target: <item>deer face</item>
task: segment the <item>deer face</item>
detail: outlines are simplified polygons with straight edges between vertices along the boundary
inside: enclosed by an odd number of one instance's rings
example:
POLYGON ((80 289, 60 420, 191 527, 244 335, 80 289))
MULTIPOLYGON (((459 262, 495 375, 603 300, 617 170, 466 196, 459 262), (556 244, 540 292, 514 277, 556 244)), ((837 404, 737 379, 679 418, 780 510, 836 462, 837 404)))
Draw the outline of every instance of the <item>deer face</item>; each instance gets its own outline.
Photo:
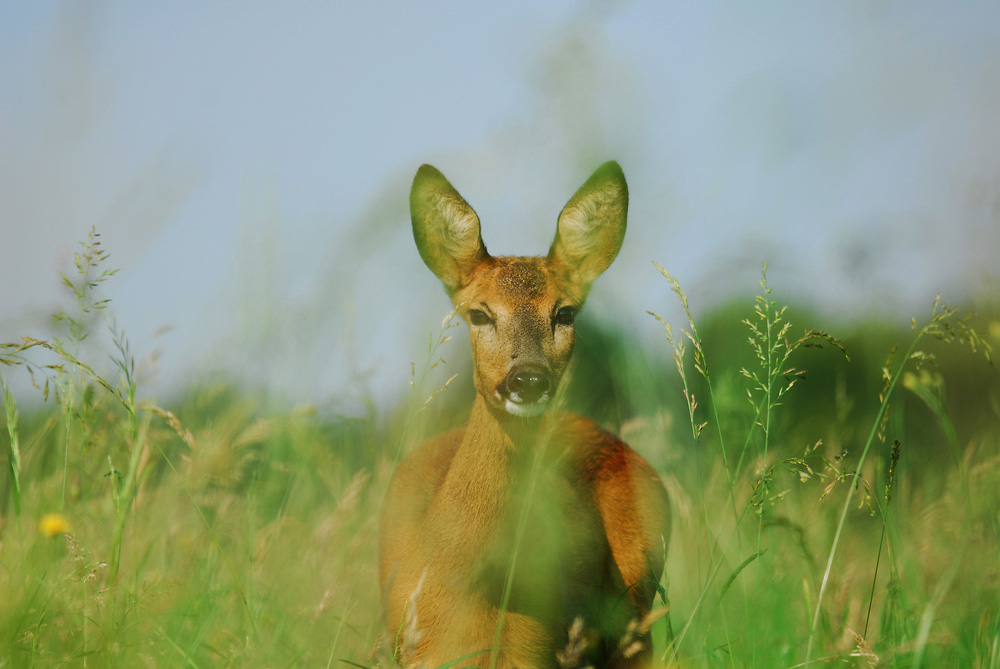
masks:
POLYGON ((493 406, 515 416, 530 417, 542 413, 553 396, 571 355, 574 343, 574 320, 585 296, 544 258, 492 258, 479 269, 469 284, 455 292, 453 299, 469 326, 477 392, 493 406))
POLYGON ((480 237, 478 216, 436 169, 426 165, 419 169, 411 193, 411 210, 415 240, 426 265, 442 280, 454 303, 469 325, 477 391, 490 406, 516 417, 529 418, 545 411, 569 362, 574 342, 574 321, 593 280, 613 261, 620 247, 625 228, 627 189, 619 165, 609 162, 597 170, 567 204, 559 218, 556 237, 546 257, 490 257, 480 237))

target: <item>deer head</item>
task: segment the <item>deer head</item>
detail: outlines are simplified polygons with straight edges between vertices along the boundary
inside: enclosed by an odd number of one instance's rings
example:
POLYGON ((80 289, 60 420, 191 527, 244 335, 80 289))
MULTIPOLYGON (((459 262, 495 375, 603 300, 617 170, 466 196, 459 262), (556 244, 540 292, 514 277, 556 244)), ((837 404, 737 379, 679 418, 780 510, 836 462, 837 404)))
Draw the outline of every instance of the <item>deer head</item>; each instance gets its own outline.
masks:
POLYGON ((470 328, 476 390, 490 408, 501 415, 529 418, 545 412, 570 359, 575 339, 574 320, 582 307, 592 282, 610 265, 619 252, 625 232, 628 198, 626 181, 619 165, 612 161, 600 166, 571 198, 558 217, 556 235, 546 257, 492 257, 487 251, 481 237, 479 217, 437 169, 423 164, 415 176, 409 201, 415 242, 425 264, 442 281, 455 306, 470 328))

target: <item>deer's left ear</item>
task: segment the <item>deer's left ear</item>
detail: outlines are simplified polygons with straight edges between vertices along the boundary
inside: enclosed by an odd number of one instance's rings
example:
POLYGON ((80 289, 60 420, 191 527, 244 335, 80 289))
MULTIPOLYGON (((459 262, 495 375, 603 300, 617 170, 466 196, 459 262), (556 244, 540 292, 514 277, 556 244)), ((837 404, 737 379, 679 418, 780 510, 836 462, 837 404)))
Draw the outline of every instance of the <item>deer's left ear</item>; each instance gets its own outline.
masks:
POLYGON ((439 171, 433 167, 425 164, 419 168, 413 182, 410 198, 411 216, 414 239, 424 263, 441 279, 450 295, 468 282, 479 264, 489 257, 481 237, 479 219, 474 211, 439 171))
POLYGON ((565 268, 572 280, 586 287, 608 268, 619 252, 625 234, 628 203, 628 192, 625 177, 617 162, 609 161, 598 168, 573 196, 563 209, 559 217, 556 235, 548 254, 548 259, 559 261, 565 268))

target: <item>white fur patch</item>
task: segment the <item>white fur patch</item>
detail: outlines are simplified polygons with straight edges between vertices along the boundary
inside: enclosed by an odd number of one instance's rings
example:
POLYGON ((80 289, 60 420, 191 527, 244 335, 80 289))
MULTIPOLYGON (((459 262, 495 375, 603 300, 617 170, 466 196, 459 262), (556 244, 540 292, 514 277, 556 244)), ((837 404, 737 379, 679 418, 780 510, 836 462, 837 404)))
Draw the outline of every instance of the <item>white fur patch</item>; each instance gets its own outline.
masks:
POLYGON ((510 399, 505 400, 504 408, 510 414, 518 417, 527 418, 538 416, 546 410, 549 400, 549 396, 543 396, 543 398, 537 402, 529 403, 519 403, 515 402, 510 399))

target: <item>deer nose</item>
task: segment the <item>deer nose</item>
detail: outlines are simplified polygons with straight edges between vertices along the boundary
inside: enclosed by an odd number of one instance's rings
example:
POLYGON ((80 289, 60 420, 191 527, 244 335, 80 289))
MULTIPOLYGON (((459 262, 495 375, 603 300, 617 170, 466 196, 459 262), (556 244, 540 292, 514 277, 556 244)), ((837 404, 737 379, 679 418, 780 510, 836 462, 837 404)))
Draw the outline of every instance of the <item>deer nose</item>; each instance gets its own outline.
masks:
POLYGON ((526 365, 513 368, 508 375, 505 383, 507 394, 513 401, 521 403, 532 403, 537 401, 551 388, 551 379, 547 370, 543 367, 536 365, 526 365))

